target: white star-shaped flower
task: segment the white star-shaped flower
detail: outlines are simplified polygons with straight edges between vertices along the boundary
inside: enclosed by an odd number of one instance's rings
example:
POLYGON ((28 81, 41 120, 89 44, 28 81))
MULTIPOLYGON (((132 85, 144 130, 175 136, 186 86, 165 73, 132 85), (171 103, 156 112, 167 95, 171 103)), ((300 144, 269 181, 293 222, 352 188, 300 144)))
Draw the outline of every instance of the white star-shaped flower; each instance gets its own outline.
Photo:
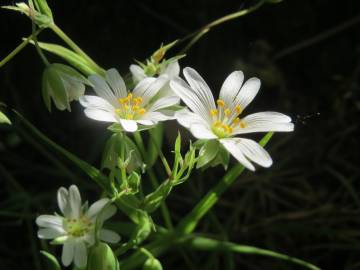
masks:
POLYGON ((173 79, 170 83, 171 88, 184 102, 191 111, 187 109, 177 112, 175 116, 180 124, 189 129, 194 136, 199 139, 216 139, 242 164, 247 168, 254 171, 255 169, 251 161, 265 167, 271 166, 272 160, 267 151, 256 142, 249 139, 234 137, 234 136, 247 133, 277 131, 286 132, 293 131, 294 127, 290 117, 278 112, 263 112, 251 114, 242 118, 240 116, 244 110, 254 98, 258 92, 260 87, 260 80, 256 78, 251 78, 244 83, 244 74, 240 71, 235 71, 227 77, 221 88, 219 99, 215 102, 211 91, 209 87, 203 79, 194 69, 188 67, 183 70, 183 72, 188 84, 180 78, 173 79))
POLYGON ((81 197, 78 188, 73 184, 68 190, 62 186, 58 191, 57 196, 59 208, 63 216, 59 215, 42 215, 37 218, 36 222, 39 227, 38 236, 41 239, 53 239, 63 244, 62 255, 62 265, 69 266, 73 260, 76 267, 81 268, 86 267, 87 261, 88 247, 92 246, 97 238, 103 241, 111 243, 116 243, 120 240, 120 236, 113 231, 102 228, 103 222, 113 216, 116 212, 116 207, 109 204, 109 199, 105 198, 97 201, 88 208, 86 203, 82 206, 81 197))
POLYGON ((85 95, 80 98, 80 102, 86 109, 84 111, 87 117, 100 121, 119 123, 126 132, 134 132, 138 130, 138 125, 149 126, 155 125, 160 121, 168 120, 173 118, 166 112, 166 108, 170 107, 178 103, 178 97, 173 96, 159 95, 159 92, 168 81, 167 75, 163 75, 157 78, 146 78, 140 81, 135 87, 132 92, 128 92, 124 81, 116 69, 111 69, 106 72, 105 79, 97 75, 91 75, 88 79, 93 85, 94 90, 98 96, 93 96, 85 95))

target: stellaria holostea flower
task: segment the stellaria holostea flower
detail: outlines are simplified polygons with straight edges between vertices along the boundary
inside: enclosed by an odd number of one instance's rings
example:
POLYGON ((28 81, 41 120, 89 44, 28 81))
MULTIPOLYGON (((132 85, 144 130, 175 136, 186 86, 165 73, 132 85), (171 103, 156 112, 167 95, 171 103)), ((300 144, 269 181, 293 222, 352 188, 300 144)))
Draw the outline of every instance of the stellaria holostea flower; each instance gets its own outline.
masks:
POLYGON ((87 202, 82 206, 81 197, 78 188, 73 184, 68 190, 62 186, 58 191, 57 196, 59 208, 63 216, 57 214, 53 215, 41 215, 35 221, 40 228, 38 231, 38 237, 42 239, 54 239, 55 242, 63 244, 62 255, 62 263, 66 266, 70 265, 73 260, 77 268, 81 268, 86 266, 87 260, 87 249, 94 244, 96 239, 111 243, 116 243, 120 240, 120 236, 113 231, 102 228, 103 222, 113 216, 116 212, 116 207, 109 204, 109 199, 105 198, 99 200, 93 204, 88 209, 87 202))
POLYGON ((160 121, 170 120, 174 118, 165 113, 166 109, 178 103, 179 98, 174 96, 157 96, 160 90, 168 80, 167 76, 163 75, 157 78, 145 78, 136 85, 132 92, 127 91, 124 81, 116 69, 111 69, 106 72, 105 79, 97 75, 91 75, 88 79, 93 85, 94 90, 98 96, 90 96, 86 95, 80 98, 80 102, 85 108, 85 114, 90 118, 101 121, 119 123, 125 131, 132 132, 138 130, 138 125, 149 126, 155 125, 160 121))
POLYGON ((243 72, 239 71, 232 72, 225 80, 221 88, 219 98, 215 103, 212 93, 209 87, 203 79, 194 69, 188 67, 183 70, 183 72, 188 84, 180 78, 173 79, 170 84, 174 92, 181 98, 191 111, 187 109, 177 112, 175 116, 180 124, 189 129, 194 136, 199 139, 216 139, 241 163, 247 168, 251 170, 256 170, 250 161, 254 162, 264 167, 268 167, 272 165, 272 160, 267 151, 256 142, 249 139, 234 137, 234 136, 247 133, 276 131, 285 132, 293 131, 294 127, 290 117, 278 112, 263 112, 251 114, 243 118, 239 116, 254 98, 258 92, 260 87, 260 80, 256 78, 251 78, 243 84, 244 78, 243 72))

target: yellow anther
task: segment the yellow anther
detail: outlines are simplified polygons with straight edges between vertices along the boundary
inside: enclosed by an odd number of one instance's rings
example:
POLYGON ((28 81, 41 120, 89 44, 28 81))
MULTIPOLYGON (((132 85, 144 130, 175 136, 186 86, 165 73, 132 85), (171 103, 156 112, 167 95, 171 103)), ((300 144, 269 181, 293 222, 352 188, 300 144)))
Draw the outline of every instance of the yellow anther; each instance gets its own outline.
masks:
POLYGON ((141 108, 137 105, 133 105, 132 108, 133 111, 136 111, 140 109, 141 108))
POLYGON ((115 112, 119 114, 120 112, 121 114, 121 109, 117 108, 116 110, 115 108, 115 112))
POLYGON ((147 111, 143 108, 142 108, 140 109, 139 109, 137 113, 141 115, 142 115, 147 111))
POLYGON ((129 108, 129 106, 127 105, 125 105, 123 106, 125 110, 128 110, 129 108))
POLYGON ((140 104, 144 101, 143 100, 142 97, 137 97, 137 103, 140 104))
POLYGON ((211 109, 210 112, 211 115, 214 116, 218 115, 218 110, 216 109, 211 109))
POLYGON ((223 125, 222 124, 220 121, 215 121, 214 124, 215 127, 219 127, 223 125))
POLYGON ((132 93, 129 93, 127 97, 129 101, 130 100, 131 100, 133 96, 132 93))
POLYGON ((235 125, 240 123, 240 119, 239 118, 235 118, 233 121, 232 125, 235 125))
POLYGON ((231 110, 228 108, 224 110, 225 115, 228 116, 231 114, 231 110))
POLYGON ((126 102, 126 98, 119 98, 118 101, 120 104, 124 104, 126 102))
POLYGON ((243 128, 247 127, 246 126, 245 123, 241 121, 240 123, 240 127, 243 128))
POLYGON ((238 104, 235 108, 237 113, 240 114, 242 111, 240 104, 239 106, 238 104))
POLYGON ((217 101, 217 105, 220 107, 224 107, 225 106, 225 102, 223 100, 219 99, 217 101))

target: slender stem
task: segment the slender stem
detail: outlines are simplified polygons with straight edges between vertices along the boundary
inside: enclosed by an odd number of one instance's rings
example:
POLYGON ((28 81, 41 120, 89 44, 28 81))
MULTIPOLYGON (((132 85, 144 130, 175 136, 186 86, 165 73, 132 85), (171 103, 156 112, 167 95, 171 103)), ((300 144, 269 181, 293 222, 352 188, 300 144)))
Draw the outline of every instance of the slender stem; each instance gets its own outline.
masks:
POLYGON ((24 40, 9 54, 0 62, 0 67, 1 67, 11 60, 11 59, 19 53, 22 49, 26 47, 32 39, 40 33, 43 29, 39 29, 33 33, 24 40))
POLYGON ((63 30, 56 25, 57 24, 52 24, 50 27, 65 43, 79 55, 83 57, 94 69, 99 71, 100 75, 101 74, 103 73, 103 69, 93 60, 73 41, 70 37, 66 35, 66 33, 62 31, 63 30))
MULTIPOLYGON (((223 193, 233 184, 238 177, 244 170, 244 165, 238 164, 225 174, 222 178, 203 198, 192 210, 192 211, 181 220, 176 230, 180 234, 189 234, 194 230, 201 219, 214 205, 218 200, 223 193)), ((273 134, 272 132, 267 133, 259 143, 263 146, 269 141, 273 134)))
POLYGON ((31 20, 32 24, 32 29, 33 39, 36 49, 38 53, 45 65, 45 66, 49 66, 50 64, 48 60, 42 51, 42 50, 39 45, 38 42, 36 35, 33 34, 36 32, 36 26, 34 21, 33 19, 31 20))
MULTIPOLYGON (((168 209, 165 203, 163 202, 160 206, 164 221, 167 228, 172 229, 173 227, 170 214, 168 209)), ((134 133, 134 138, 143 158, 147 157, 146 156, 146 152, 143 140, 142 139, 141 135, 138 131, 134 133)), ((158 181, 152 168, 148 168, 147 172, 150 178, 151 183, 154 189, 156 189, 159 185, 158 181)))
POLYGON ((211 22, 198 30, 184 37, 181 41, 184 41, 191 38, 191 39, 185 47, 181 52, 180 54, 183 54, 199 40, 208 32, 214 27, 226 22, 243 16, 253 12, 260 8, 267 1, 263 0, 261 0, 256 4, 246 9, 241 10, 227 15, 215 20, 215 21, 211 22))

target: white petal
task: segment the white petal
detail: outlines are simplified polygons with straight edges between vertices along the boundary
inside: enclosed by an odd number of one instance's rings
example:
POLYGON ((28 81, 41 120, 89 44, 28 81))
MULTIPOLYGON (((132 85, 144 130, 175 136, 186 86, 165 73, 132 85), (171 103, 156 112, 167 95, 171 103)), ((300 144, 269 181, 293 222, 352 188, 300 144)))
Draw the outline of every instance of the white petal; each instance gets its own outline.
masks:
POLYGON ((62 228, 63 222, 63 218, 59 216, 49 215, 42 215, 36 218, 36 224, 41 227, 50 228, 62 228))
POLYGON ((180 78, 176 78, 172 80, 171 79, 170 86, 172 89, 183 101, 191 110, 202 118, 207 122, 210 123, 212 122, 212 118, 210 116, 210 112, 211 108, 207 107, 207 106, 203 100, 199 98, 189 86, 180 78))
POLYGON ((156 79, 156 78, 151 77, 147 77, 138 82, 136 86, 134 88, 132 92, 132 94, 136 97, 143 96, 143 95, 146 90, 156 79))
POLYGON ((142 120, 136 120, 137 123, 141 125, 143 125, 150 126, 155 124, 155 123, 154 121, 141 119, 142 120))
POLYGON ((107 111, 113 111, 113 106, 106 100, 100 97, 96 96, 93 96, 85 95, 79 98, 79 100, 81 105, 87 108, 99 109, 107 111))
POLYGON ((109 199, 108 198, 104 198, 97 201, 91 205, 87 213, 87 215, 90 219, 96 216, 104 207, 109 201, 109 199))
POLYGON ((134 132, 138 129, 136 121, 132 120, 122 119, 120 119, 120 123, 124 130, 128 132, 134 132))
POLYGON ((191 87, 198 96, 202 100, 205 105, 206 103, 206 107, 211 109, 215 109, 215 102, 211 91, 209 87, 204 80, 198 73, 197 71, 189 67, 186 67, 183 71, 183 73, 187 81, 191 87))
POLYGON ((190 127, 190 131, 196 139, 214 139, 218 137, 211 131, 207 125, 201 124, 192 124, 190 127))
POLYGON ((227 77, 222 86, 220 92, 219 98, 223 100, 225 102, 226 106, 232 106, 234 100, 238 94, 244 80, 244 75, 242 71, 234 71, 227 77))
POLYGON ((82 206, 80 193, 76 185, 71 185, 69 189, 69 202, 68 202, 70 206, 71 212, 70 211, 71 218, 79 218, 81 214, 81 206, 82 206))
POLYGON ((62 252, 62 256, 61 259, 64 266, 69 266, 71 263, 74 257, 74 242, 70 240, 71 241, 66 241, 63 246, 62 252))
POLYGON ((207 124, 200 116, 195 113, 191 112, 187 109, 182 109, 184 110, 178 111, 175 113, 175 117, 180 124, 181 125, 189 129, 192 124, 207 124))
POLYGON ((101 213, 98 217, 101 224, 105 221, 110 218, 116 213, 117 209, 114 205, 110 205, 106 207, 101 213))
POLYGON ((148 86, 142 94, 143 105, 146 105, 160 90, 168 81, 168 79, 167 75, 162 75, 159 77, 149 85, 148 86))
POLYGON ((228 152, 236 158, 238 162, 240 162, 243 166, 252 171, 255 171, 255 168, 244 155, 241 150, 238 146, 238 139, 240 138, 227 138, 225 139, 221 139, 220 142, 225 148, 228 152))
POLYGON ((259 79, 257 78, 251 78, 245 82, 240 91, 236 97, 234 102, 233 105, 234 107, 238 105, 240 106, 241 110, 244 110, 251 102, 259 91, 261 83, 259 79))
POLYGON ((57 193, 57 197, 58 203, 59 208, 64 215, 66 216, 66 213, 68 213, 67 209, 68 193, 67 189, 64 188, 64 187, 60 187, 57 193))
POLYGON ((110 243, 115 243, 119 242, 121 238, 116 232, 109 230, 105 229, 101 229, 99 233, 100 240, 110 243))
POLYGON ((143 115, 141 120, 138 120, 139 123, 142 120, 149 120, 153 122, 154 123, 158 123, 156 122, 163 121, 172 120, 173 118, 174 117, 165 114, 161 112, 148 112, 143 115))
POLYGON ((146 74, 145 74, 143 69, 140 66, 133 64, 131 65, 130 66, 130 70, 132 74, 134 82, 136 83, 142 80, 147 77, 146 74))
POLYGON ((172 106, 176 104, 178 104, 179 100, 180 99, 176 96, 167 96, 169 97, 164 97, 157 100, 156 101, 156 102, 147 109, 150 111, 155 111, 172 106))
POLYGON ((90 118, 95 120, 107 122, 118 122, 113 113, 99 109, 88 108, 84 110, 85 115, 90 118))
POLYGON ((271 131, 284 132, 289 132, 294 130, 294 125, 291 121, 290 117, 281 113, 275 112, 261 112, 257 113, 251 114, 242 119, 242 123, 244 124, 244 128, 238 127, 234 130, 234 134, 241 134, 257 132, 267 132, 271 131))
MULTIPOLYGON (((270 156, 267 151, 256 142, 252 140, 241 138, 232 138, 228 139, 224 139, 220 141, 225 141, 225 144, 222 142, 226 149, 231 153, 237 158, 233 152, 236 153, 240 153, 248 159, 264 167, 268 167, 272 165, 272 160, 270 156), (229 146, 225 146, 226 143, 229 146)), ((247 167, 244 163, 243 165, 247 167)), ((240 160, 239 161, 242 163, 240 160)))
POLYGON ((92 75, 90 75, 88 79, 93 84, 93 88, 97 95, 108 101, 108 102, 114 106, 118 105, 117 104, 117 99, 112 91, 104 79, 98 75, 94 74, 92 75))
POLYGON ((114 92, 116 97, 118 98, 122 98, 127 96, 127 91, 125 83, 123 79, 120 75, 118 71, 115 69, 113 68, 106 71, 106 79, 108 83, 114 92))
POLYGON ((44 229, 39 229, 37 234, 39 239, 52 239, 56 238, 65 234, 65 232, 64 230, 60 230, 53 228, 42 228, 44 229))
POLYGON ((77 243, 76 242, 75 247, 74 262, 76 267, 79 268, 83 268, 86 266, 87 262, 87 248, 84 242, 81 241, 77 243))
POLYGON ((173 78, 179 76, 180 71, 180 67, 178 61, 176 61, 171 63, 166 67, 166 68, 164 72, 164 73, 168 75, 171 80, 173 78))

